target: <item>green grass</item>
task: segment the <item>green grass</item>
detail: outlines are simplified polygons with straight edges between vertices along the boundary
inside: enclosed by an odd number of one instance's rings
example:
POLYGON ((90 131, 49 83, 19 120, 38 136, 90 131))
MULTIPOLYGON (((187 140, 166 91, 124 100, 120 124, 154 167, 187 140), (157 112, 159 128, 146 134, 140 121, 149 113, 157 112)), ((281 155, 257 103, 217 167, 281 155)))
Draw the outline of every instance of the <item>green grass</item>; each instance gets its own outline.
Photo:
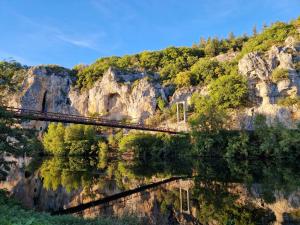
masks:
POLYGON ((289 78, 289 73, 288 69, 280 68, 277 67, 277 68, 273 70, 272 75, 272 81, 276 83, 279 81, 284 80, 289 78))
POLYGON ((47 213, 42 213, 29 210, 22 208, 18 202, 12 199, 7 197, 5 191, 0 191, 0 224, 3 225, 78 225, 132 225, 141 224, 137 219, 132 217, 114 218, 109 218, 85 219, 68 215, 66 216, 52 216, 47 213))

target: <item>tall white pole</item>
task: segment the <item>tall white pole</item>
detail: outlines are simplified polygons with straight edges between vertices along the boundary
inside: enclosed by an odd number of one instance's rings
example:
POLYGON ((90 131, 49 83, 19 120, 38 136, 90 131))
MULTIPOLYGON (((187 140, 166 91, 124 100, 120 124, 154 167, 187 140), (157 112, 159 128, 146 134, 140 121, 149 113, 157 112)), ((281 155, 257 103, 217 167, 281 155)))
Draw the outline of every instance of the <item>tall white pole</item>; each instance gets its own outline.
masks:
POLYGON ((179 106, 178 102, 176 102, 177 114, 177 123, 181 122, 180 121, 179 114, 179 106))

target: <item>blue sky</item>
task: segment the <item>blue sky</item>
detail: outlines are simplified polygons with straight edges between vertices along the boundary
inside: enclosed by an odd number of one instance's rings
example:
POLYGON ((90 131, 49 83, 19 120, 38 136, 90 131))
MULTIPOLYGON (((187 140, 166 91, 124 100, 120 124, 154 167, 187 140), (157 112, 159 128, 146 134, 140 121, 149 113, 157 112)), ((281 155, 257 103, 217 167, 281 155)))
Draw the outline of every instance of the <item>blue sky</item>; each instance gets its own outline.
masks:
POLYGON ((225 38, 231 30, 236 35, 252 32, 253 25, 260 29, 263 23, 269 24, 276 21, 289 21, 300 16, 300 0, 294 0, 46 0, 0 0, 0 59, 14 59, 28 65, 45 64, 58 64, 70 68, 79 63, 88 64, 103 56, 131 54, 146 50, 154 50, 161 49, 171 46, 189 46, 199 41, 200 37, 216 36, 225 38))

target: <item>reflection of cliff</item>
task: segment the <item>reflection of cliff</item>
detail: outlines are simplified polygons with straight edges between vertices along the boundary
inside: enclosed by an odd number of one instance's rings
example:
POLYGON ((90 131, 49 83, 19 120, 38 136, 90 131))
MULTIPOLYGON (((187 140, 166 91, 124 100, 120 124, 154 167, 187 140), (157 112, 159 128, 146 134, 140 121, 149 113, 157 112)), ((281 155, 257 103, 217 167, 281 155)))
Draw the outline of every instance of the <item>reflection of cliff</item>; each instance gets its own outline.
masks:
MULTIPOLYGON (((298 215, 296 211, 300 209, 300 196, 298 180, 287 167, 275 172, 278 176, 283 170, 286 178, 288 173, 293 183, 280 183, 277 178, 267 176, 271 168, 263 168, 264 174, 259 183, 249 182, 248 183, 233 181, 237 179, 228 177, 224 180, 219 176, 210 177, 207 171, 202 171, 201 175, 194 178, 174 181, 106 203, 85 209, 77 214, 86 217, 93 217, 106 215, 120 216, 130 214, 136 215, 153 224, 270 224, 276 218, 278 224, 286 224, 298 215)), ((40 168, 31 173, 19 168, 18 166, 12 167, 6 180, 0 183, 0 188, 7 188, 13 195, 19 199, 28 207, 46 211, 55 211, 60 209, 73 207, 81 204, 90 202, 150 183, 157 182, 166 177, 154 175, 148 179, 135 173, 119 161, 109 164, 106 170, 96 170, 97 161, 74 158, 52 158, 45 161, 40 168)), ((214 169, 209 167, 211 174, 214 169)), ((227 173, 223 167, 223 173, 227 173)), ((207 163, 204 168, 208 168, 207 163)), ((249 179, 249 173, 246 178, 249 179)))

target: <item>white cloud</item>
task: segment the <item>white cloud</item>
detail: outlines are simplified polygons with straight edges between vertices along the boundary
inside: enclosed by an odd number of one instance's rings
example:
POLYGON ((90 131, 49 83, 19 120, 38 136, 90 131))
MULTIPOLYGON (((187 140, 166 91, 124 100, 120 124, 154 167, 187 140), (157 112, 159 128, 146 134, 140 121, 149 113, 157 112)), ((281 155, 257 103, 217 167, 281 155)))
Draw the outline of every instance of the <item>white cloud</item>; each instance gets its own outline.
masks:
POLYGON ((57 34, 56 36, 58 39, 70 44, 80 47, 88 48, 92 49, 97 50, 97 49, 93 40, 91 39, 82 39, 73 37, 66 34, 60 33, 61 34, 57 34))
POLYGON ((47 24, 43 23, 36 22, 36 21, 28 17, 21 14, 14 13, 14 15, 18 17, 22 22, 27 24, 27 26, 32 28, 32 31, 27 36, 32 38, 36 40, 44 40, 45 38, 48 40, 56 40, 64 42, 78 47, 91 49, 96 51, 100 50, 97 43, 101 41, 102 38, 106 37, 106 33, 100 30, 92 33, 88 33, 83 35, 78 33, 78 31, 66 31, 61 28, 47 24))

